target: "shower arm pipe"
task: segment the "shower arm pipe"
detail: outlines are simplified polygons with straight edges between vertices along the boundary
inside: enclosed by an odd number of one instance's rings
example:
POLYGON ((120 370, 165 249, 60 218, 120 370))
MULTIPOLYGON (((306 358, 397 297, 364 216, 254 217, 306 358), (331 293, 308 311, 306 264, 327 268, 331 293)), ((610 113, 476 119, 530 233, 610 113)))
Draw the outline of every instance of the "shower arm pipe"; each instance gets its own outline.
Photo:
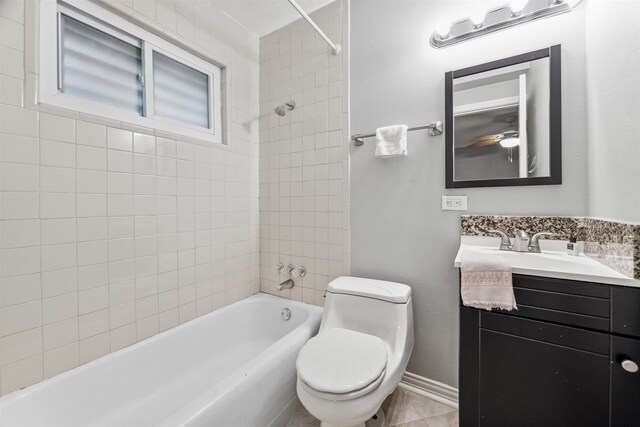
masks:
POLYGON ((288 0, 289 2, 297 11, 309 24, 324 40, 332 49, 333 55, 337 55, 341 52, 341 48, 340 44, 334 44, 318 26, 296 2, 295 0, 288 0))

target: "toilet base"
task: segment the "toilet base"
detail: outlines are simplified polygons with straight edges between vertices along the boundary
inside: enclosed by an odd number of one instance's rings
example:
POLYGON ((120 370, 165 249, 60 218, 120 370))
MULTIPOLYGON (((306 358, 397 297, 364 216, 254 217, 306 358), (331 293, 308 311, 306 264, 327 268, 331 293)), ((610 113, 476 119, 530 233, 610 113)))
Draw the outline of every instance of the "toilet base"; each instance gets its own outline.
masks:
MULTIPOLYGON (((322 421, 320 424, 320 427, 346 427, 346 426, 338 425, 322 421)), ((366 424, 364 423, 360 423, 360 424, 353 426, 347 426, 349 427, 366 427, 366 424)))
MULTIPOLYGON (((364 423, 362 423, 352 426, 347 427, 383 427, 385 424, 385 414, 382 408, 379 408, 377 412, 373 416, 373 417, 368 420, 364 423)), ((340 426, 330 423, 322 421, 319 427, 346 427, 344 426, 340 426)))
POLYGON ((386 424, 385 423, 386 416, 381 406, 373 417, 366 421, 365 426, 368 427, 382 427, 386 424))

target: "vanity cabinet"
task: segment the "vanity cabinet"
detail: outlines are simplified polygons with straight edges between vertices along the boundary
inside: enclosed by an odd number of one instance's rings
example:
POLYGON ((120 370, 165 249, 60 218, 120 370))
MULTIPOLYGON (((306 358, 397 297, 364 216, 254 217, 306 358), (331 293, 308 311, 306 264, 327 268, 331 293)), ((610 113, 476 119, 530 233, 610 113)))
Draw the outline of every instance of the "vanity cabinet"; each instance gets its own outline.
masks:
POLYGON ((640 364, 640 289, 520 275, 514 275, 513 282, 518 309, 511 312, 477 310, 460 305, 460 426, 640 426, 640 372, 633 373, 633 362, 640 364))

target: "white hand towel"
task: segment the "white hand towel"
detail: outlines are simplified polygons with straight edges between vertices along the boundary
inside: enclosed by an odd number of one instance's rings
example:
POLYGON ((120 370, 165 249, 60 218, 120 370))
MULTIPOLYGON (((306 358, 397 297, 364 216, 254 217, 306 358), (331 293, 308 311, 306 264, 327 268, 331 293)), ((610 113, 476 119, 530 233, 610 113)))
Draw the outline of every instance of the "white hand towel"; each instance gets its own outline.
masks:
POLYGON ((464 251, 461 258, 461 297, 465 306, 489 310, 496 308, 509 311, 517 308, 512 285, 512 273, 510 263, 502 257, 488 254, 478 254, 464 251))
POLYGON ((408 127, 405 125, 394 125, 376 129, 376 139, 377 141, 375 153, 375 157, 388 158, 407 155, 407 131, 408 127))

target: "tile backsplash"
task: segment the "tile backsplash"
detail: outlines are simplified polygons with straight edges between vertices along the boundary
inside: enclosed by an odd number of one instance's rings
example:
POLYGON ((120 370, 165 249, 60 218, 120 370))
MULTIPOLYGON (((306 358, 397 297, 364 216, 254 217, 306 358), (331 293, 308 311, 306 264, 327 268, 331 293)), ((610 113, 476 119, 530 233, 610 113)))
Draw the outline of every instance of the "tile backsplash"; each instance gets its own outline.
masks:
POLYGON ((461 218, 461 234, 469 236, 479 235, 480 236, 495 236, 495 234, 488 233, 480 229, 479 227, 486 229, 497 229, 513 236, 517 229, 525 230, 532 235, 539 232, 550 232, 562 234, 568 239, 570 237, 575 237, 579 240, 584 240, 581 235, 580 219, 575 217, 530 216, 476 215, 463 215, 461 218))
POLYGON ((584 253, 588 256, 631 278, 640 279, 640 224, 634 224, 584 217, 523 216, 479 215, 462 215, 461 220, 461 234, 468 236, 478 235, 483 236, 492 235, 477 228, 498 229, 512 236, 516 229, 523 229, 532 235, 542 231, 562 234, 566 240, 570 237, 576 237, 578 241, 584 242, 584 253))
POLYGON ((22 0, 2 0, 0 6, 2 25, 0 80, 0 394, 11 392, 129 345, 259 291, 258 140, 258 39, 225 15, 216 13, 213 2, 145 2, 142 13, 135 8, 141 2, 109 2, 111 6, 188 42, 233 66, 229 75, 234 89, 229 100, 232 136, 227 147, 188 141, 179 135, 160 134, 151 129, 132 128, 117 122, 82 119, 83 115, 46 113, 23 107, 25 4, 22 0))
POLYGON ((337 1, 312 13, 312 18, 332 40, 341 44, 343 52, 333 56, 330 49, 305 21, 299 20, 260 39, 260 235, 261 291, 320 305, 324 304, 323 294, 329 280, 349 272, 349 242, 348 143, 349 139, 347 87, 348 79, 348 1, 337 1), (306 277, 295 279, 295 286, 289 290, 277 291, 275 287, 289 275, 273 273, 269 268, 279 262, 307 267, 306 277), (297 106, 284 117, 277 116, 272 109, 292 99, 297 106))
POLYGON ((640 279, 640 225, 589 218, 584 218, 582 225, 584 232, 584 250, 586 255, 631 278, 640 279))

